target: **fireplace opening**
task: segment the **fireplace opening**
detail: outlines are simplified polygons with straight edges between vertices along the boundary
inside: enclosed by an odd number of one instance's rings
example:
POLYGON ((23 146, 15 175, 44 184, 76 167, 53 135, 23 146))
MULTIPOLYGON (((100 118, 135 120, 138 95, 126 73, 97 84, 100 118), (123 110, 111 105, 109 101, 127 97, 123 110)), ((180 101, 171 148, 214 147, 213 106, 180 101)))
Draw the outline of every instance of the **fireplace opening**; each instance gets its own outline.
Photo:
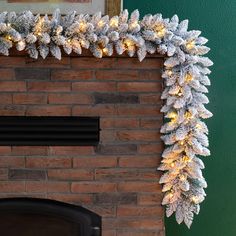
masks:
POLYGON ((54 146, 56 145, 61 146, 96 146, 99 141, 99 117, 79 117, 39 116, 2 116, 0 119, 0 145, 9 145, 20 146, 18 145, 35 146, 47 145, 54 146))
POLYGON ((18 236, 101 236, 101 217, 98 215, 82 207, 72 205, 51 200, 24 198, 16 198, 12 199, 0 199, 0 220, 1 224, 0 231, 0 235, 9 236, 17 235, 18 236))

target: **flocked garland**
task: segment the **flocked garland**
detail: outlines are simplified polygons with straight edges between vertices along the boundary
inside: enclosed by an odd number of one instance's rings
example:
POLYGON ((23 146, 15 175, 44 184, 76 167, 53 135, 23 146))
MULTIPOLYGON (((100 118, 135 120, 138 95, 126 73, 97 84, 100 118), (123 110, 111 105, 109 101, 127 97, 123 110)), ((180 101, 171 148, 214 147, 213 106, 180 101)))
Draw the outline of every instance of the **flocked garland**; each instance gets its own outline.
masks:
POLYGON ((177 223, 184 222, 190 228, 193 219, 194 213, 198 214, 200 209, 199 205, 204 199, 206 195, 203 189, 208 186, 202 175, 203 163, 197 155, 206 156, 210 155, 208 148, 208 128, 201 119, 209 118, 213 115, 203 105, 208 103, 208 97, 203 94, 208 92, 206 86, 210 86, 210 81, 207 75, 211 73, 208 67, 213 64, 209 58, 202 56, 208 52, 209 48, 203 45, 208 41, 203 37, 199 37, 200 31, 188 31, 188 19, 180 22, 176 15, 169 19, 163 19, 161 14, 147 15, 139 21, 139 11, 134 11, 128 18, 128 11, 124 10, 120 15, 110 18, 97 13, 91 16, 83 14, 77 15, 74 11, 65 16, 60 16, 60 11, 56 9, 52 17, 35 15, 28 11, 18 14, 14 12, 4 12, 0 14, 0 54, 9 55, 9 49, 15 45, 18 51, 26 50, 31 58, 38 58, 38 53, 45 59, 49 53, 61 60, 61 47, 69 55, 72 51, 80 55, 83 48, 90 50, 94 56, 100 58, 104 55, 111 56, 114 49, 119 55, 125 52, 131 57, 136 54, 141 62, 147 54, 157 53, 167 56, 162 76, 166 85, 162 95, 165 103, 161 110, 167 119, 166 123, 161 127, 162 138, 166 146, 162 156, 162 163, 158 169, 164 172, 159 182, 163 185, 164 198, 162 204, 166 206, 166 213, 168 217, 175 212, 177 223))

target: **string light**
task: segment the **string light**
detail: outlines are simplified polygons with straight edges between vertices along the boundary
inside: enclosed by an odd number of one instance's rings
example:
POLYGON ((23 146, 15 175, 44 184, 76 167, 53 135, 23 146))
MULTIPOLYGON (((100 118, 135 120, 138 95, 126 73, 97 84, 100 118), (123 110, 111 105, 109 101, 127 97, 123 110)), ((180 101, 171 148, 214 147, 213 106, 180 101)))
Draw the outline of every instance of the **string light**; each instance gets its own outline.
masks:
POLYGON ((199 199, 197 196, 192 196, 191 199, 191 201, 195 203, 196 205, 198 203, 199 199))
POLYGON ((176 94, 178 97, 179 95, 179 97, 183 95, 183 90, 180 86, 179 89, 176 94))
POLYGON ((175 163, 173 161, 170 165, 172 168, 175 167, 175 163))
POLYGON ((188 72, 185 76, 185 82, 189 82, 193 80, 193 76, 189 73, 188 72))
POLYGON ((166 116, 171 119, 170 123, 173 124, 175 124, 177 121, 177 113, 173 112, 171 112, 166 116))
POLYGON ((130 26, 132 29, 136 28, 138 24, 138 22, 136 21, 132 23, 131 22, 130 26))
POLYGON ((168 76, 171 76, 173 74, 172 70, 167 70, 166 72, 168 76))
POLYGON ((187 156, 183 156, 182 159, 185 163, 191 162, 191 158, 187 156))
POLYGON ((183 146, 185 143, 185 141, 183 140, 178 143, 183 146))
POLYGON ((79 26, 79 30, 82 32, 85 32, 86 30, 86 24, 84 22, 80 22, 79 26))
POLYGON ((181 92, 180 92, 176 95, 180 97, 184 94, 181 92))
POLYGON ((175 125, 177 121, 177 119, 173 119, 169 122, 171 125, 175 125))
POLYGON ((184 181, 188 178, 186 176, 182 174, 183 175, 180 175, 179 179, 182 181, 184 181))
POLYGON ((168 195, 169 196, 169 200, 171 200, 174 196, 174 192, 175 191, 171 190, 168 195))
POLYGON ((193 49, 195 46, 195 41, 193 40, 191 40, 186 43, 186 48, 189 50, 193 49))
POLYGON ((160 23, 162 24, 158 24, 155 28, 155 30, 158 36, 162 38, 163 37, 164 37, 166 32, 166 28, 165 28, 164 24, 160 23))
POLYGON ((103 48, 102 50, 104 55, 107 55, 108 53, 108 49, 107 48, 103 48))
POLYGON ((195 126, 197 129, 201 129, 203 127, 199 124, 195 124, 197 125, 195 126))
POLYGON ((175 112, 171 112, 168 114, 168 118, 174 119, 177 118, 177 113, 175 112))
POLYGON ((136 46, 132 45, 128 47, 128 50, 134 52, 135 52, 135 47, 136 46))
POLYGON ((80 43, 83 48, 84 46, 85 48, 86 44, 84 40, 80 40, 80 43))
POLYGON ((125 45, 128 47, 133 46, 133 42, 132 41, 127 39, 126 41, 125 39, 125 45))
POLYGON ((188 121, 192 119, 193 117, 193 115, 189 112, 185 112, 185 116, 184 114, 185 117, 188 121))
POLYGON ((11 40, 12 39, 10 35, 8 35, 7 38, 9 40, 11 40))
POLYGON ((118 27, 118 19, 114 19, 114 18, 110 20, 110 26, 113 27, 118 27))
POLYGON ((101 29, 105 24, 106 23, 102 20, 101 19, 98 23, 98 25, 101 29))
POLYGON ((41 31, 43 22, 44 22, 44 18, 41 18, 41 16, 36 26, 36 29, 35 34, 39 36, 41 36, 42 35, 41 31))

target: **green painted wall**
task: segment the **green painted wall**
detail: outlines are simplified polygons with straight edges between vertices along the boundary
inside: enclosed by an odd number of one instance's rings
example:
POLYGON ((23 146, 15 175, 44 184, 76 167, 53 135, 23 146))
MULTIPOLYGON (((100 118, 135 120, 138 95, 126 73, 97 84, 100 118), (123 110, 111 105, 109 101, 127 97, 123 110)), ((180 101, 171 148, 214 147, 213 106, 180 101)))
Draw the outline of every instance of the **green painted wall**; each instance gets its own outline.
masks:
POLYGON ((190 23, 188 28, 202 31, 203 35, 209 39, 208 46, 212 49, 208 56, 213 60, 215 64, 212 68, 212 72, 211 76, 212 86, 208 89, 210 90, 209 97, 211 102, 207 107, 214 113, 214 117, 207 122, 210 130, 210 148, 212 153, 211 157, 203 158, 206 164, 206 168, 204 173, 208 183, 207 198, 202 205, 200 215, 196 216, 193 225, 189 231, 184 225, 178 226, 173 217, 166 220, 166 224, 167 236, 236 236, 236 134, 236 36, 236 0, 124 0, 124 7, 131 11, 138 8, 142 16, 148 13, 162 13, 164 17, 168 18, 176 14, 182 19, 189 19, 190 23))

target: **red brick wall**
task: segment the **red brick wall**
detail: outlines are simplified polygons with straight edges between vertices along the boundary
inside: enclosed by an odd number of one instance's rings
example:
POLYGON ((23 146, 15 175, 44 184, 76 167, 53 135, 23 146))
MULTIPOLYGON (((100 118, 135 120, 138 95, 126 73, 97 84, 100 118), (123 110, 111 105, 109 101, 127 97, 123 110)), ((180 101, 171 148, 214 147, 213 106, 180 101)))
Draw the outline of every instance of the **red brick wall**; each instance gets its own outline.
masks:
POLYGON ((101 215, 103 223, 103 236, 164 236, 163 211, 161 204, 161 188, 158 182, 160 174, 155 170, 160 161, 160 154, 163 148, 160 138, 159 129, 162 123, 162 116, 160 112, 161 103, 160 96, 162 85, 160 71, 164 60, 159 57, 148 57, 141 63, 135 58, 120 57, 97 59, 88 56, 79 58, 73 57, 65 57, 60 61, 53 58, 34 60, 22 55, 13 57, 0 57, 0 115, 35 116, 48 116, 52 115, 61 116, 101 116, 101 139, 99 147, 82 147, 44 146, 35 147, 19 146, 11 146, 0 147, 0 198, 7 197, 32 197, 53 199, 83 206, 101 215))

